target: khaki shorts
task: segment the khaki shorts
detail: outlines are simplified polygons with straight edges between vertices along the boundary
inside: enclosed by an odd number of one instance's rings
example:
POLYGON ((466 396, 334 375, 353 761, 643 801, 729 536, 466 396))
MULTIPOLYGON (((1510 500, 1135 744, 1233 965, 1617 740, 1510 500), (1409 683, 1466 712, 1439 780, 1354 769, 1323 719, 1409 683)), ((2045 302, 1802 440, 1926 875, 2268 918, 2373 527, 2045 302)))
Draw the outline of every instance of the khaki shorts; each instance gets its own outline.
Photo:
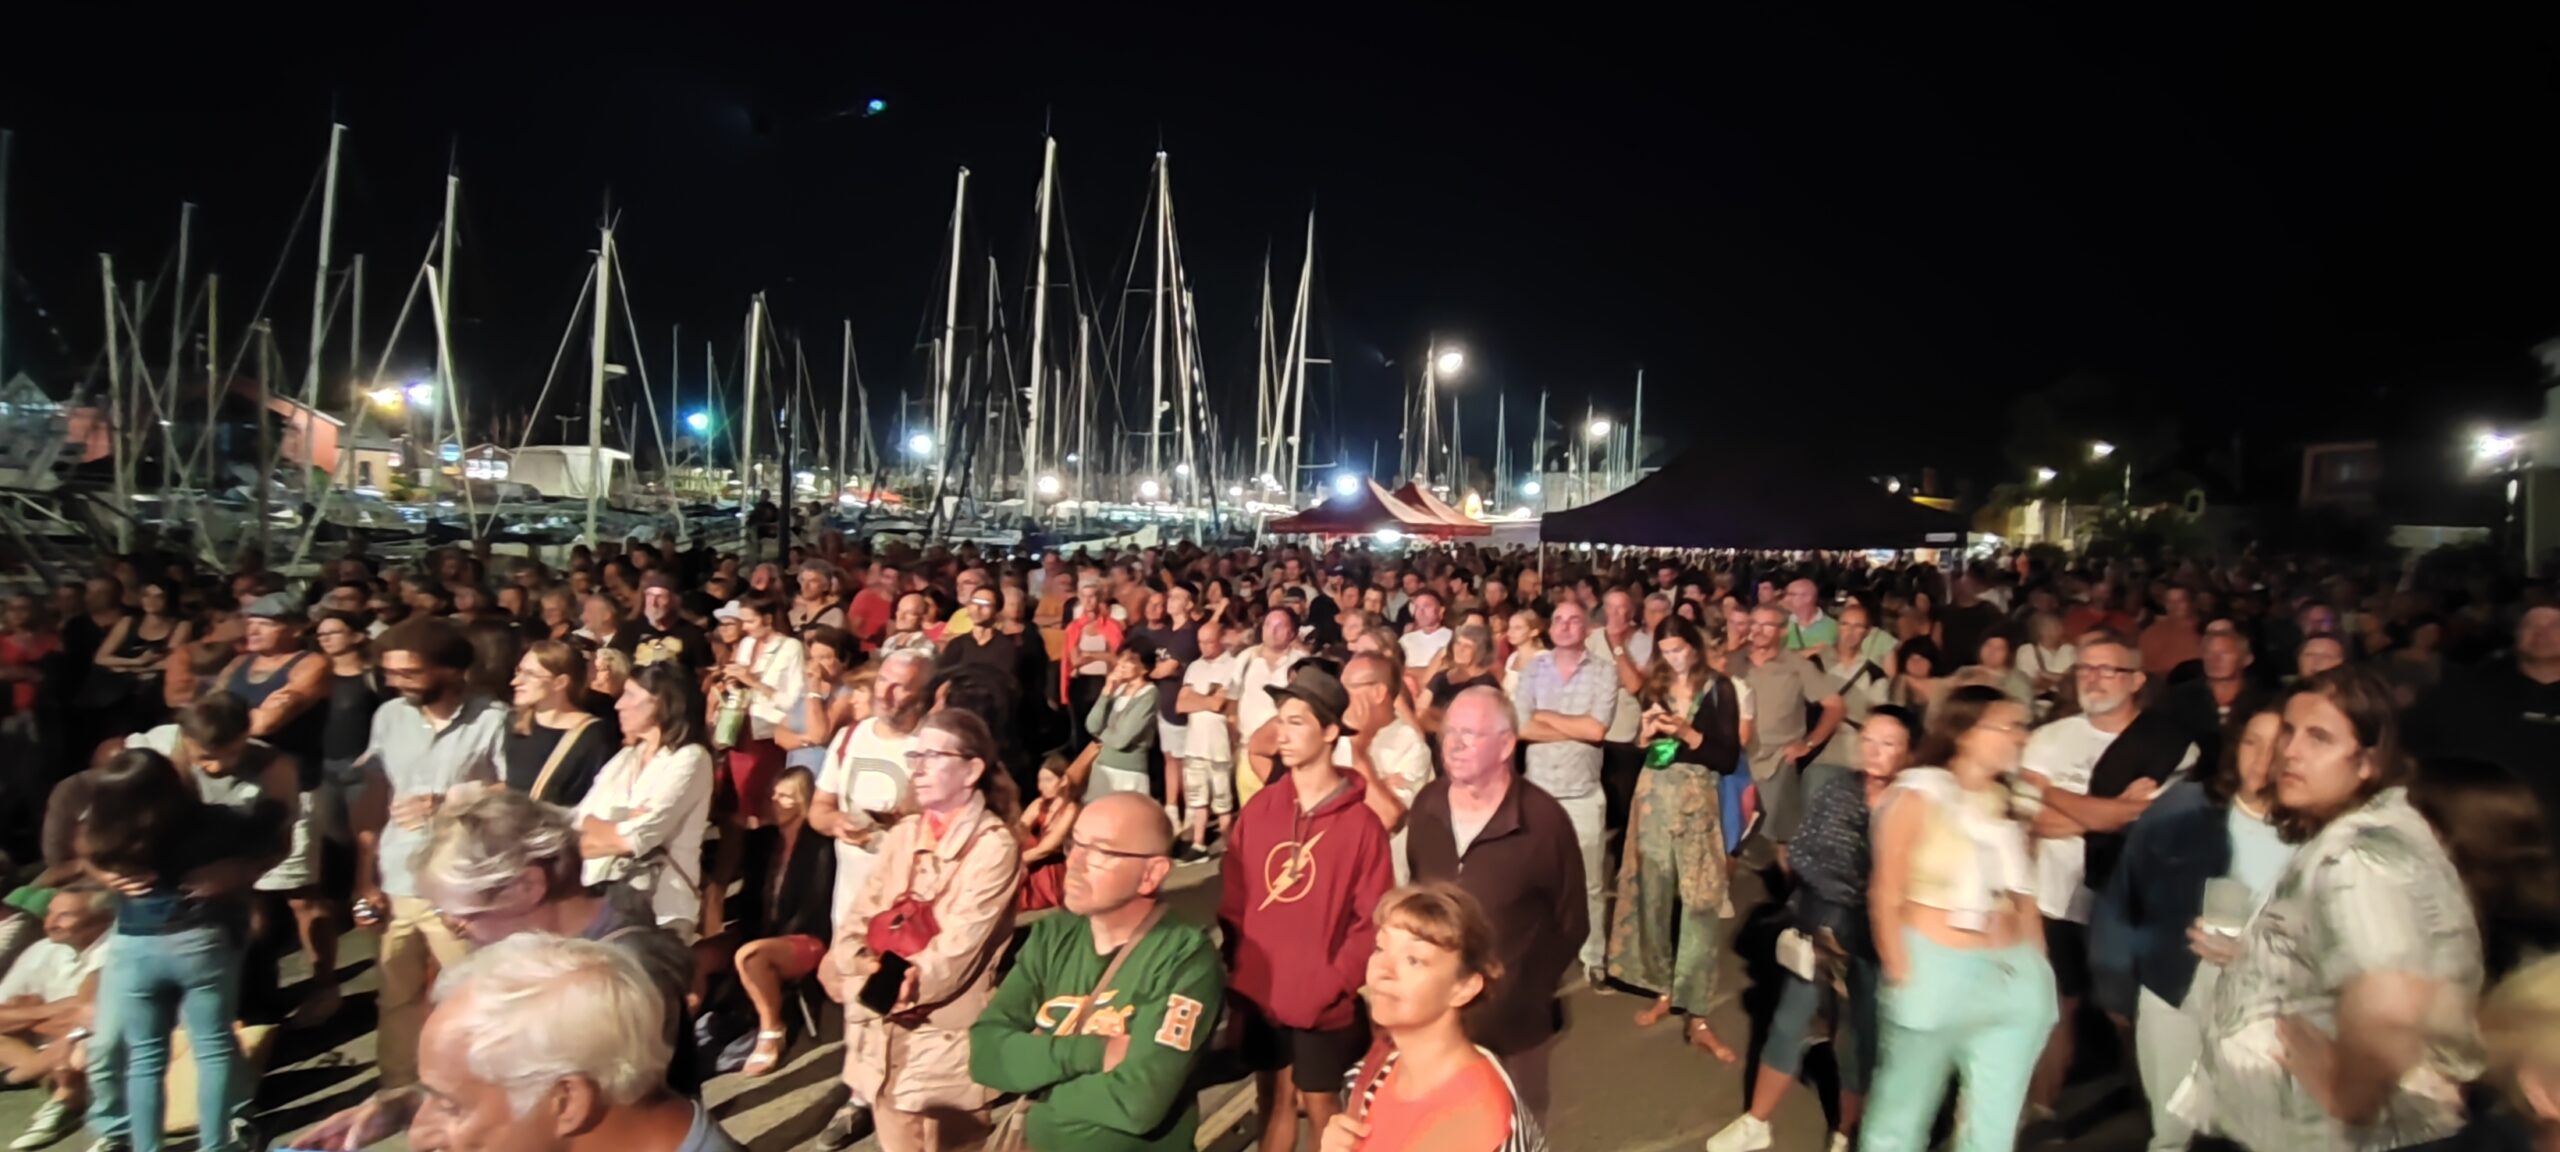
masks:
POLYGON ((1183 757, 1184 804, 1187 810, 1205 809, 1219 815, 1226 815, 1234 812, 1233 771, 1230 763, 1198 757, 1183 757))

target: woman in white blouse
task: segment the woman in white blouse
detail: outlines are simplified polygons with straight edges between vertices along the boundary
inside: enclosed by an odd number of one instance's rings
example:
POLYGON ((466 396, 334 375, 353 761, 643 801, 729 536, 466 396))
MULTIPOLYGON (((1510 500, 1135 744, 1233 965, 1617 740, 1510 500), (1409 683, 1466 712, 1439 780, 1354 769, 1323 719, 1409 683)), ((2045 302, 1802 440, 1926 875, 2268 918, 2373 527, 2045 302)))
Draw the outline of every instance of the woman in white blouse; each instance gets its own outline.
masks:
POLYGON ((779 602, 750 597, 733 604, 744 630, 731 662, 719 672, 725 691, 745 694, 749 729, 726 755, 731 810, 727 823, 742 830, 760 827, 768 819, 773 787, 786 764, 786 753, 775 740, 776 727, 786 723, 805 692, 805 651, 802 642, 783 630, 786 620, 779 602))
POLYGON ((615 707, 627 744, 601 771, 577 809, 584 882, 590 885, 621 881, 649 894, 657 923, 691 943, 704 919, 701 859, 715 772, 702 736, 700 709, 688 677, 673 665, 651 665, 632 675, 615 707))

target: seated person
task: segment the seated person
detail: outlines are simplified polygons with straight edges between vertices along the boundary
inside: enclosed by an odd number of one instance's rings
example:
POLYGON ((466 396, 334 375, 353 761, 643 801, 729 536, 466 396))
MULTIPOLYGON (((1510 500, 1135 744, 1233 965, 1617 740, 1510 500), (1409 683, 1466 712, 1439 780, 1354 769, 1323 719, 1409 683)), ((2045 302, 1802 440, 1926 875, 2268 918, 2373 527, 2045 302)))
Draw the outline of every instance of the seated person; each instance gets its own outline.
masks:
POLYGON ((771 824, 746 832, 742 855, 744 884, 726 906, 733 914, 727 931, 698 945, 698 965, 724 952, 758 1018, 757 1042, 743 1070, 749 1076, 765 1075, 780 1065, 787 1040, 784 989, 816 973, 833 937, 832 913, 837 865, 831 841, 808 827, 807 818, 815 792, 814 778, 807 767, 787 768, 774 786, 771 824))
POLYGON ((83 1062, 71 1057, 78 1034, 91 1026, 99 971, 105 960, 113 912, 100 889, 85 882, 51 893, 43 918, 44 939, 29 946, 0 977, 0 1074, 11 1087, 43 1081, 50 1095, 31 1117, 27 1131, 8 1146, 15 1150, 46 1147, 82 1127, 87 1103, 83 1062))

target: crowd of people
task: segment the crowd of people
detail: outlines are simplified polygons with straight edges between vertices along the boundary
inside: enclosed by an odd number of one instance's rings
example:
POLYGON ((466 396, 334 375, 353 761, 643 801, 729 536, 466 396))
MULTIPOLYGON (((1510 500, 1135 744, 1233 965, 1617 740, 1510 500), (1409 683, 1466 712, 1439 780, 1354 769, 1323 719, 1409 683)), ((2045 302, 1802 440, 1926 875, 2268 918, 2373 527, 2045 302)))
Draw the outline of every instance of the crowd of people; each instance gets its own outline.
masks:
POLYGON ((361 1103, 294 1137, 295 1148, 362 1148, 404 1131, 414 1149, 718 1150, 737 1146, 700 1101, 712 1075, 763 1076, 840 1039, 841 1086, 818 1147, 1176 1150, 1195 1146, 1203 1085, 1250 1076, 1261 1149, 1378 1152, 1543 1148, 1568 989, 1629 994, 1636 1026, 1676 1025, 1702 1076, 1756 1055, 1744 1107, 1706 1141, 1709 1152, 1759 1152, 1820 1048, 1837 1071, 1830 1148, 1927 1149, 1948 1124, 1969 1152, 2072 1137, 2065 1087, 2112 1062, 2139 1084, 2155 1148, 2554 1148, 2560 1133, 2560 601, 2551 589, 2451 563, 1898 558, 1287 546, 994 556, 969 547, 872 550, 827 533, 764 564, 663 539, 575 549, 557 565, 443 548, 405 565, 346 556, 298 587, 250 559, 228 574, 138 554, 0 617, 0 843, 11 865, 0 920, 0 1075, 45 1095, 14 1149, 48 1148, 87 1125, 102 1152, 157 1152, 179 1116, 212 1152, 259 1147, 257 1053, 342 1011, 340 939, 375 937, 378 1083, 361 1103), (1737 947, 1777 985, 1747 1036, 1712 1020, 1737 947), (1213 917, 1168 915, 1177 868, 1216 871, 1213 917), (195 1099, 165 1099, 182 1063, 195 1099))

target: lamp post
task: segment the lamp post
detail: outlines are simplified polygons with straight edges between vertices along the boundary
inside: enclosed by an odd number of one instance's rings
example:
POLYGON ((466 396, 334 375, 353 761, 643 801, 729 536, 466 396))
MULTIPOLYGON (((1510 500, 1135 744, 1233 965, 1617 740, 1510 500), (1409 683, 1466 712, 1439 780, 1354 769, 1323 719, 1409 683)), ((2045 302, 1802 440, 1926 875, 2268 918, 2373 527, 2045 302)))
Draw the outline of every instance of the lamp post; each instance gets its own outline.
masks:
MULTIPOLYGON (((2129 459, 2124 462, 2122 474, 2122 501, 2126 516, 2130 519, 2130 497, 2131 465, 2129 459)), ((2089 451, 2092 461, 2106 459, 2114 454, 2116 447, 2111 442, 2100 440, 2091 443, 2089 451)))
POLYGON ((1593 502, 1591 487, 1591 466, 1590 455, 1593 445, 1604 441, 1610 434, 1613 425, 1606 417, 1590 417, 1586 425, 1585 447, 1578 455, 1583 483, 1584 505, 1593 502))
POLYGON ((1453 346, 1445 349, 1438 345, 1435 336, 1431 340, 1426 356, 1424 370, 1424 422, 1420 459, 1421 483, 1424 488, 1430 487, 1433 458, 1433 432, 1436 421, 1436 397, 1438 384, 1443 377, 1454 377, 1464 370, 1465 358, 1463 351, 1453 346))

